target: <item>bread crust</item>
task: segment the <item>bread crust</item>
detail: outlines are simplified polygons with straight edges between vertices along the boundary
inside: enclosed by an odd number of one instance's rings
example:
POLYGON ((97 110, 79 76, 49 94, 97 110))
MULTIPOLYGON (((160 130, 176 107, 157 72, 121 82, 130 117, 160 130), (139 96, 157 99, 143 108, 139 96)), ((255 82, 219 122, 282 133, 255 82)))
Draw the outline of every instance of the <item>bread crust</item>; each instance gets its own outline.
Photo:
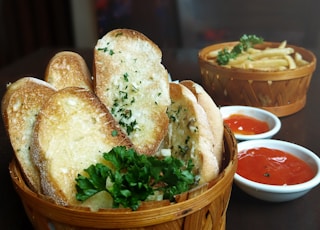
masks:
POLYGON ((16 157, 21 167, 28 184, 30 188, 37 192, 40 192, 40 182, 38 169, 36 168, 31 159, 30 145, 33 133, 33 127, 37 116, 42 106, 56 90, 49 84, 41 80, 31 77, 24 77, 7 86, 7 90, 2 99, 2 105, 1 105, 3 121, 16 157))
POLYGON ((214 138, 214 143, 215 143, 213 152, 216 157, 220 168, 222 163, 223 141, 224 128, 222 116, 219 109, 213 100, 209 95, 204 89, 202 86, 190 80, 184 80, 179 83, 185 86, 196 96, 198 103, 202 106, 206 113, 208 117, 208 119, 214 138))
POLYGON ((67 87, 53 94, 40 111, 35 125, 33 138, 31 148, 33 152, 33 159, 40 172, 41 184, 44 194, 49 196, 57 203, 63 205, 80 205, 81 203, 76 200, 75 178, 93 163, 104 162, 102 153, 110 151, 114 146, 122 146, 131 147, 132 143, 121 131, 111 115, 105 107, 91 91, 77 87, 67 87))
POLYGON ((62 51, 55 54, 50 60, 46 68, 44 80, 54 86, 58 90, 71 86, 76 87, 81 87, 93 91, 93 88, 91 74, 84 59, 78 53, 70 51, 62 51))
POLYGON ((154 154, 159 147, 163 139, 167 132, 168 124, 168 118, 166 114, 166 110, 170 103, 168 72, 161 63, 162 54, 160 48, 145 36, 137 31, 126 29, 117 29, 108 33, 97 42, 94 52, 94 89, 96 94, 100 99, 112 113, 115 118, 132 141, 135 149, 138 153, 150 155, 154 154))
POLYGON ((211 129, 208 129, 209 125, 207 115, 202 107, 198 104, 195 96, 188 88, 181 84, 177 83, 170 83, 170 92, 172 103, 168 110, 168 112, 170 119, 169 130, 166 141, 165 148, 171 149, 171 153, 174 157, 178 157, 186 162, 190 159, 192 160, 196 171, 194 173, 200 177, 199 184, 202 184, 210 181, 218 175, 219 171, 219 167, 217 159, 213 153, 214 139, 211 129))

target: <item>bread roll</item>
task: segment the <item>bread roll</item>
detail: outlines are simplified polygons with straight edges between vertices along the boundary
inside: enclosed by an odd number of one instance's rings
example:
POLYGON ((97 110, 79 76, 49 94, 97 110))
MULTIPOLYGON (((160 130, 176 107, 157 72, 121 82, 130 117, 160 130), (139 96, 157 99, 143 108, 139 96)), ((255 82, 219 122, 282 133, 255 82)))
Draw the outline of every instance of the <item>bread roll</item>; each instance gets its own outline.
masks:
POLYGON ((223 140, 224 128, 223 119, 219 109, 213 100, 209 95, 203 88, 202 86, 190 80, 184 80, 179 83, 187 87, 196 96, 198 103, 202 106, 205 111, 207 115, 210 126, 211 129, 214 137, 214 147, 213 152, 217 159, 219 166, 220 167, 221 167, 223 147, 223 140))
POLYGON ((170 105, 170 101, 168 77, 168 72, 161 63, 162 54, 160 49, 150 40, 142 34, 134 30, 122 29, 117 29, 108 33, 97 42, 94 52, 94 87, 96 94, 111 112, 116 119, 132 141, 137 152, 150 155, 154 154, 159 147, 163 139, 167 132, 168 124, 168 118, 166 114, 167 107, 170 105))
POLYGON ((40 109, 42 106, 56 90, 50 85, 44 81, 31 77, 24 77, 9 85, 6 92, 3 97, 2 102, 2 114, 4 123, 9 136, 12 147, 16 157, 21 167, 27 182, 31 189, 37 192, 41 192, 39 174, 38 170, 34 165, 31 159, 30 145, 33 134, 33 127, 40 109))
POLYGON ((215 144, 213 134, 210 127, 207 115, 203 108, 198 103, 196 98, 192 92, 188 88, 181 84, 175 83, 170 83, 170 92, 172 103, 168 110, 168 114, 170 121, 168 134, 162 151, 170 151, 172 156, 179 158, 186 162, 191 159, 194 165, 194 173, 198 176, 199 180, 198 183, 201 184, 208 182, 215 178, 219 172, 219 165, 213 149, 215 144))
POLYGON ((123 146, 130 147, 133 145, 124 133, 118 128, 114 119, 105 107, 91 91, 77 87, 67 87, 52 95, 39 113, 35 126, 31 149, 33 153, 33 159, 36 165, 40 169, 41 184, 44 194, 49 196, 57 203, 63 205, 78 205, 81 203, 76 200, 76 195, 75 178, 92 164, 103 162, 103 153, 109 151, 116 146, 123 146))
POLYGON ((73 87, 81 87, 86 89, 93 90, 91 74, 88 68, 84 59, 77 53, 69 51, 61 51, 54 55, 49 62, 46 69, 45 76, 44 80, 51 84, 58 90, 68 87, 72 86, 73 87))

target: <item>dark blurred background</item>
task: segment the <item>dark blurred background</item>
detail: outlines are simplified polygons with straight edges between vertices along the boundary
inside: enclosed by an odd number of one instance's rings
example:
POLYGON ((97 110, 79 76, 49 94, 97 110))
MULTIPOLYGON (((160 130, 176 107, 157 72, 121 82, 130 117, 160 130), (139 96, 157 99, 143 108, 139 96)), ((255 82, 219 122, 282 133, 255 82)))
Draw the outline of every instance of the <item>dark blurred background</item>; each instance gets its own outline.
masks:
POLYGON ((0 0, 0 68, 42 47, 92 48, 98 39, 110 30, 116 28, 130 28, 135 29, 145 34, 162 48, 192 48, 199 49, 208 44, 232 40, 238 40, 242 34, 255 34, 271 41, 281 41, 286 39, 289 43, 306 47, 314 50, 318 49, 320 26, 318 15, 320 1, 316 0, 223 0, 91 0, 0 0))

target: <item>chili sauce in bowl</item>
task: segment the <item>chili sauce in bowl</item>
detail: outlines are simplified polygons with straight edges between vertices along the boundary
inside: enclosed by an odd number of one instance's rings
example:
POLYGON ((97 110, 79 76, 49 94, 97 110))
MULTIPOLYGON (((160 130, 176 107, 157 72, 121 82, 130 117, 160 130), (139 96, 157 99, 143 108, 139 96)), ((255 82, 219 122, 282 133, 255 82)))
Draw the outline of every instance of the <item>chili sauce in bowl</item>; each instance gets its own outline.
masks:
POLYGON ((311 179, 315 176, 315 171, 305 162, 301 159, 293 155, 282 150, 264 147, 257 147, 254 148, 243 150, 239 153, 238 157, 239 166, 237 169, 237 173, 241 176, 253 181, 260 183, 274 185, 291 185, 303 183, 311 179))
POLYGON ((236 185, 242 190, 252 196, 259 199, 272 202, 280 202, 292 200, 303 196, 320 183, 320 158, 314 153, 306 148, 296 144, 280 140, 268 139, 262 139, 258 140, 251 140, 238 143, 238 167, 234 179, 236 185))
POLYGON ((224 106, 219 109, 221 113, 225 124, 229 126, 238 141, 258 139, 266 139, 271 138, 280 130, 281 126, 281 121, 277 116, 270 112, 259 108, 248 106, 224 106))

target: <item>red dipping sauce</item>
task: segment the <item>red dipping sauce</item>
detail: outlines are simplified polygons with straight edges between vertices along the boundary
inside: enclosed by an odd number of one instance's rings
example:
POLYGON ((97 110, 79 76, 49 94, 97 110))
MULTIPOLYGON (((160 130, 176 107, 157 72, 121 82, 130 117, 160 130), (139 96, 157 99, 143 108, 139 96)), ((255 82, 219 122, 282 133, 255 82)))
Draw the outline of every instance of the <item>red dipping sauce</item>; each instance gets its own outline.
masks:
POLYGON ((253 135, 263 133, 269 131, 270 129, 267 122, 262 121, 246 115, 238 114, 234 114, 224 119, 224 121, 230 128, 233 132, 237 134, 248 135, 253 135))
POLYGON ((311 179, 315 176, 315 172, 312 169, 307 163, 295 156, 286 152, 279 150, 262 147, 240 151, 238 154, 238 163, 237 174, 241 175, 241 176, 253 181, 265 184, 274 185, 292 185, 302 183, 307 181, 311 179))

